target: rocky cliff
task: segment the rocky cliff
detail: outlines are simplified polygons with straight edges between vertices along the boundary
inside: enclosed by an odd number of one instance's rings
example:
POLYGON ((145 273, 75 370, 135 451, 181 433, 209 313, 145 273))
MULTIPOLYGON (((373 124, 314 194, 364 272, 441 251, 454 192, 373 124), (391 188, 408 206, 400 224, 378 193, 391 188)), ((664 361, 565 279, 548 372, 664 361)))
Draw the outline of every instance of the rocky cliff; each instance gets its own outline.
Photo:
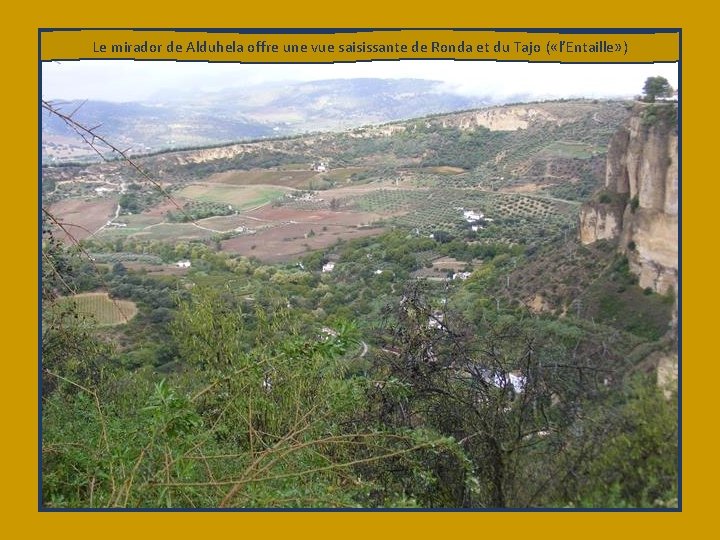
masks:
POLYGON ((677 109, 674 103, 637 104, 629 120, 613 137, 608 148, 605 189, 582 208, 580 219, 580 240, 586 244, 602 239, 617 239, 619 250, 627 255, 631 269, 638 277, 640 286, 662 294, 677 289, 678 269, 678 152, 677 109))
MULTIPOLYGON (((647 104, 638 103, 626 124, 615 134, 610 143, 607 158, 605 189, 596 195, 594 200, 583 206, 580 218, 580 240, 586 244, 602 239, 616 240, 618 249, 627 255, 631 271, 637 275, 640 286, 662 294, 678 290, 678 150, 677 107, 675 103, 647 104)), ((676 295, 670 328, 662 341, 663 347, 647 358, 644 363, 655 368, 658 384, 669 399, 677 385, 678 360, 677 339, 677 324, 678 304, 676 295)))

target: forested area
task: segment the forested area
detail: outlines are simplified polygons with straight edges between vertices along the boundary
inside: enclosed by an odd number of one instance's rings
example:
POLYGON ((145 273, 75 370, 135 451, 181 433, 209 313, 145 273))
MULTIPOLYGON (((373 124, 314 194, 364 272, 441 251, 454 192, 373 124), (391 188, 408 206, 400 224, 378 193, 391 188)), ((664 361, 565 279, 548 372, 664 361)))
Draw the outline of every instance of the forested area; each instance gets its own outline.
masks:
POLYGON ((528 258, 541 256, 503 245, 465 246, 419 237, 398 229, 381 236, 349 242, 306 256, 300 264, 272 265, 219 252, 204 244, 83 243, 83 251, 62 246, 47 233, 43 245, 43 504, 49 507, 435 507, 460 508, 541 507, 671 507, 677 503, 677 395, 666 396, 637 361, 638 351, 662 347, 662 342, 610 321, 603 323, 581 317, 534 314, 508 295, 506 275, 528 258), (101 289, 138 304, 139 314, 125 325, 104 329, 56 298, 70 292, 101 289), (194 262, 191 274, 159 277, 125 267, 123 263, 89 261, 89 252, 123 255, 134 253, 169 261, 186 256, 194 262), (439 255, 483 263, 467 280, 415 279, 413 274, 439 255), (337 262, 331 275, 318 271, 329 258, 337 262))

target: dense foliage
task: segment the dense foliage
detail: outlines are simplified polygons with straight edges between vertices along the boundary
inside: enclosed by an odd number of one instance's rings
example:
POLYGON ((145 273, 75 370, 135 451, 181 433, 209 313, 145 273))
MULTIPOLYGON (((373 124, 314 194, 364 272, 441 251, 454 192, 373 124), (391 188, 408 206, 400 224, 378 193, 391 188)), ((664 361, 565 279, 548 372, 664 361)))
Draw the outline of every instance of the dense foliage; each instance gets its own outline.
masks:
POLYGON ((117 261, 91 264, 48 237, 43 249, 46 265, 43 348, 43 504, 52 507, 392 507, 663 506, 675 504, 677 440, 676 397, 668 398, 628 360, 647 337, 580 319, 539 317, 501 298, 505 273, 529 256, 520 248, 422 238, 400 230, 309 255, 301 265, 269 266, 247 259, 230 257, 201 244, 179 245, 89 242, 85 247, 117 261), (100 332, 91 321, 54 301, 61 295, 99 287, 136 302, 141 311, 129 324, 100 332), (129 269, 119 260, 132 260, 132 252, 166 260, 189 256, 194 266, 190 275, 157 277, 129 269), (440 256, 482 265, 466 280, 417 280, 411 276, 440 256), (318 271, 329 258, 337 263, 331 275, 318 271))

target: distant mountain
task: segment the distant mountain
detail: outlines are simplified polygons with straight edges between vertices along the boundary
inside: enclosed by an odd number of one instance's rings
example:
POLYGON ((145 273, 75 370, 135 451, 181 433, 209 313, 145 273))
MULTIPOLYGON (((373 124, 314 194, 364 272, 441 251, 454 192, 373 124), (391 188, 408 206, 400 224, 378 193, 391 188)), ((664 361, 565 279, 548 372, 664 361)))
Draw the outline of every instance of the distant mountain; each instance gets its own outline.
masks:
MULTIPOLYGON (((150 103, 115 103, 98 101, 52 102, 66 114, 73 113, 73 118, 86 127, 97 127, 96 131, 117 146, 135 153, 141 153, 163 149, 202 145, 215 144, 243 139, 250 139, 273 136, 273 127, 244 118, 241 114, 230 116, 217 110, 205 110, 204 104, 189 101, 170 106, 150 103)), ((65 160, 91 156, 95 153, 60 119, 53 115, 45 115, 42 126, 43 160, 65 160)))
MULTIPOLYGON (((100 125, 97 131, 117 145, 138 153, 170 148, 218 144, 233 141, 281 136, 316 131, 343 130, 349 128, 477 107, 490 104, 488 99, 465 97, 446 90, 441 82, 421 79, 363 79, 341 79, 294 83, 270 83, 237 89, 190 94, 181 91, 171 96, 158 95, 148 102, 113 103, 98 101, 53 102, 67 113, 76 111, 73 118, 90 127, 100 125)), ((50 161, 77 159, 93 153, 58 118, 46 116, 43 120, 43 160, 50 161)))

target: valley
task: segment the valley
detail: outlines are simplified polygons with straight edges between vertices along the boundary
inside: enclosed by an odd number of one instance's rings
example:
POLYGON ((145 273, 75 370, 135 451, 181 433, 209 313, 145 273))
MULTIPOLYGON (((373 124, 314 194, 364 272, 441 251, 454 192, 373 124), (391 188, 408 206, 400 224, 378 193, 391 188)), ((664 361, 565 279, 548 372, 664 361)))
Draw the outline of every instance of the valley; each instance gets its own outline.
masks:
POLYGON ((536 230, 573 227, 580 200, 600 183, 606 140, 624 111, 620 103, 567 102, 498 109, 353 130, 340 134, 315 135, 135 158, 167 193, 167 197, 158 196, 157 188, 120 163, 45 168, 45 183, 54 187, 45 197, 54 215, 69 223, 71 206, 82 200, 102 211, 121 191, 123 182, 128 182, 129 191, 121 200, 122 214, 115 220, 109 210, 106 216, 114 225, 91 231, 98 238, 143 238, 149 240, 207 239, 221 242, 222 249, 248 256, 264 257, 250 251, 250 246, 272 241, 274 260, 290 259, 315 248, 299 249, 297 243, 313 230, 313 246, 400 226, 426 236, 438 230, 479 240, 498 239, 510 243, 537 240, 536 230), (473 208, 494 221, 472 226, 457 208, 473 208), (289 245, 276 244, 283 227, 299 224, 312 226, 286 241, 289 245), (583 125, 594 129, 579 137, 583 125), (453 146, 452 153, 436 145, 453 146), (544 133, 548 125, 558 133, 544 133))
POLYGON ((676 105, 580 99, 515 104, 438 113, 415 118, 179 150, 132 155, 128 161, 46 163, 42 169, 43 246, 43 502, 47 507, 301 508, 673 508, 677 506, 677 389, 678 251, 671 232, 677 223, 678 171, 676 105))

